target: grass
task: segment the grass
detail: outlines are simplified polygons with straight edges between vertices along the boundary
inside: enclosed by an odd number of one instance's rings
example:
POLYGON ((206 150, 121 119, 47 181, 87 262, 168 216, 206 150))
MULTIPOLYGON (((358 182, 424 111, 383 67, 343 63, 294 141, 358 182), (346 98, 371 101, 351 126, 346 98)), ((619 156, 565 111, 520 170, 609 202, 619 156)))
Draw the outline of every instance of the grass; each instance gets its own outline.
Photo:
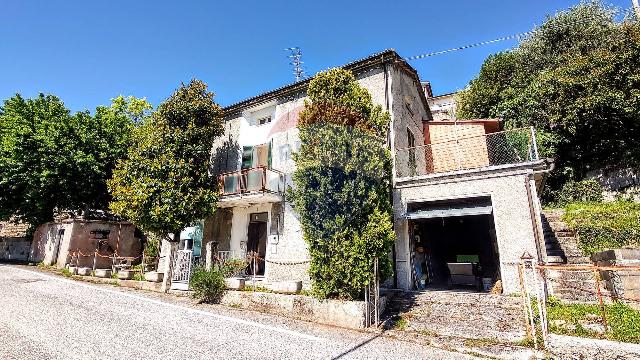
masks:
POLYGON ((555 299, 550 299, 547 308, 549 324, 549 330, 555 333, 574 336, 593 338, 600 338, 624 342, 640 344, 640 311, 636 310, 621 302, 617 302, 605 305, 605 312, 608 328, 604 334, 600 334, 581 325, 580 321, 587 320, 591 322, 601 322, 601 314, 599 305, 593 304, 571 304, 563 303, 555 299), (566 321, 566 325, 559 326, 552 323, 556 320, 566 321), (597 317, 598 320, 592 320, 597 317))
POLYGON ((251 285, 245 285, 245 287, 241 290, 243 291, 260 292, 269 293, 273 293, 273 291, 265 287, 257 285, 255 287, 251 285))
POLYGON ((409 324, 407 320, 401 317, 394 322, 393 328, 396 330, 402 331, 406 330, 409 324))
POLYGON ((63 276, 68 277, 72 277, 73 275, 69 269, 67 268, 62 268, 60 272, 63 276))
POLYGON ((501 341, 495 338, 470 338, 464 340, 464 345, 468 347, 484 347, 503 344, 504 342, 501 341))
POLYGON ((132 279, 138 281, 145 281, 144 275, 142 273, 138 272, 134 273, 134 274, 132 279))

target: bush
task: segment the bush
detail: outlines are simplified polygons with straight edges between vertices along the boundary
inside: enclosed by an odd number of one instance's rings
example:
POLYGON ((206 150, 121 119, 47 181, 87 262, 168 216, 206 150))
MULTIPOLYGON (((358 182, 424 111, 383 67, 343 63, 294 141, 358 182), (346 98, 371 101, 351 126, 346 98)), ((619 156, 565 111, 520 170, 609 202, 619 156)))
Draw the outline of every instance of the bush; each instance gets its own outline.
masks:
POLYGON ((564 205, 576 202, 603 202, 603 188, 596 180, 583 180, 581 181, 567 181, 558 193, 557 200, 558 204, 564 205))
POLYGON ((577 203, 566 205, 564 219, 568 224, 578 235, 580 249, 588 254, 610 249, 614 249, 629 246, 640 246, 640 203, 617 201, 609 203, 577 203))
POLYGON ((299 125, 301 146, 294 158, 297 167, 292 177, 296 187, 288 193, 300 218, 304 238, 307 243, 311 260, 309 275, 312 281, 314 294, 320 298, 363 299, 364 287, 373 280, 372 267, 374 257, 379 258, 379 277, 384 280, 391 276, 393 270, 390 255, 395 239, 390 198, 391 158, 385 142, 390 115, 372 103, 370 94, 359 85, 352 73, 341 69, 333 69, 319 74, 310 82, 308 90, 309 99, 300 115, 299 125))
POLYGON ((193 291, 193 298, 197 299, 201 302, 208 303, 219 303, 225 291, 225 284, 222 272, 216 269, 208 270, 199 266, 195 270, 190 280, 190 287, 193 291))
POLYGON ((240 275, 246 269, 247 265, 245 261, 240 259, 230 259, 225 261, 223 265, 219 268, 224 278, 235 277, 240 275))

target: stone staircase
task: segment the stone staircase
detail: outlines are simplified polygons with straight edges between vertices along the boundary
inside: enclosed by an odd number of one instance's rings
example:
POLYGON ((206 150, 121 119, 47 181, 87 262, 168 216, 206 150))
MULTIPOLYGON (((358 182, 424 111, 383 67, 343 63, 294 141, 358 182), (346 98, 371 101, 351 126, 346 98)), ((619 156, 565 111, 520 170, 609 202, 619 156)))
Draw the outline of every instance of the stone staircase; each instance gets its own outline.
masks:
POLYGON ((388 318, 395 318, 396 322, 392 321, 394 325, 400 317, 404 320, 403 329, 423 334, 456 337, 470 339, 498 339, 502 341, 516 341, 524 338, 526 326, 524 318, 521 298, 508 296, 472 292, 436 290, 437 291, 407 292, 401 293, 391 298, 384 315, 388 318))
MULTIPOLYGON (((574 231, 562 220, 564 210, 545 210, 542 214, 542 222, 544 234, 546 253, 546 263, 553 265, 592 265, 591 259, 579 249, 578 240, 574 231)), ((556 297, 563 300, 586 302, 598 301, 596 282, 592 271, 571 271, 547 270, 546 275, 550 292, 556 297)), ((603 281, 600 285, 602 293, 607 294, 603 281)))

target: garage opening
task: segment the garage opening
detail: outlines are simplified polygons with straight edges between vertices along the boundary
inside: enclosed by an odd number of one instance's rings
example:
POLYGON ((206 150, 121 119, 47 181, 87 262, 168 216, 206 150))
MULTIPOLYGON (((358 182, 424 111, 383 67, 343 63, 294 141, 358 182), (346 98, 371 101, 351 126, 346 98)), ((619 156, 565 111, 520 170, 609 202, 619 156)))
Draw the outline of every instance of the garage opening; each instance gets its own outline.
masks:
POLYGON ((408 204, 408 215, 413 264, 412 271, 415 289, 455 289, 471 291, 485 291, 491 288, 495 282, 500 279, 499 266, 499 257, 491 201, 490 197, 480 197, 440 201, 408 204))

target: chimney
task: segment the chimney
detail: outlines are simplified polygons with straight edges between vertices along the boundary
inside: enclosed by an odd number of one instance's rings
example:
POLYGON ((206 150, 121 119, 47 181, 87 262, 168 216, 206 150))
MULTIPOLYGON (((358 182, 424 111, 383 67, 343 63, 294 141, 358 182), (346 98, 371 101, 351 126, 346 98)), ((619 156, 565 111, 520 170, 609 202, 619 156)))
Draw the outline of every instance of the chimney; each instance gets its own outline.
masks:
POLYGON ((430 82, 427 81, 422 83, 423 91, 424 91, 427 98, 433 97, 433 94, 430 82))

